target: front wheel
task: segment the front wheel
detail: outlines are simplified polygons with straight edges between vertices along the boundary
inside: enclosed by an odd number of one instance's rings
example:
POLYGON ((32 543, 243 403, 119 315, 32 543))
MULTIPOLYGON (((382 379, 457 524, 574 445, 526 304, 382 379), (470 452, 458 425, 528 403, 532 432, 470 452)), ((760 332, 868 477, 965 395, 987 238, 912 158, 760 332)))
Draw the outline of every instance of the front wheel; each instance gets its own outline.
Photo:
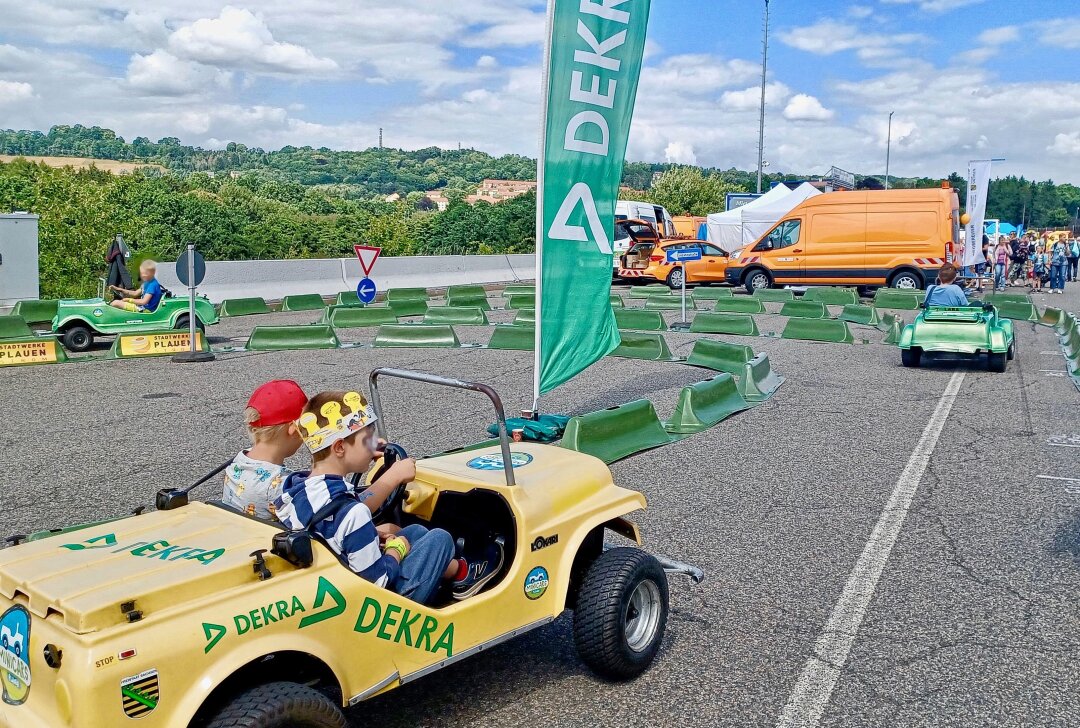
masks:
POLYGON ((668 586, 665 572, 654 557, 638 548, 617 548, 603 553, 589 568, 581 585, 574 615, 574 637, 579 656, 596 674, 614 680, 626 680, 636 677, 649 667, 658 651, 664 635, 668 611, 668 586))
POLYGON ((992 353, 988 353, 987 363, 987 367, 989 371, 997 373, 1002 373, 1006 371, 1007 365, 1007 353, 992 353))
POLYGON ((92 332, 87 326, 77 325, 66 329, 63 335, 62 342, 65 348, 73 352, 85 352, 92 346, 94 338, 92 332))
POLYGON ((901 349, 901 355, 902 363, 904 367, 916 368, 920 366, 921 360, 922 350, 918 348, 913 347, 908 349, 901 349))
POLYGON ((744 284, 747 292, 752 295, 755 291, 767 289, 772 287, 772 279, 767 271, 760 269, 755 269, 746 275, 744 279, 744 284))
POLYGON ((1013 360, 1015 355, 1015 342, 1009 344, 1007 351, 1006 356, 1009 361, 1013 360))
POLYGON ((287 682, 276 682, 259 686, 243 693, 225 706, 208 724, 208 728, 346 728, 346 720, 340 708, 322 693, 303 685, 287 682))
POLYGON ((685 279, 685 273, 681 267, 675 267, 669 275, 667 281, 667 285, 672 289, 680 289, 683 287, 685 279))

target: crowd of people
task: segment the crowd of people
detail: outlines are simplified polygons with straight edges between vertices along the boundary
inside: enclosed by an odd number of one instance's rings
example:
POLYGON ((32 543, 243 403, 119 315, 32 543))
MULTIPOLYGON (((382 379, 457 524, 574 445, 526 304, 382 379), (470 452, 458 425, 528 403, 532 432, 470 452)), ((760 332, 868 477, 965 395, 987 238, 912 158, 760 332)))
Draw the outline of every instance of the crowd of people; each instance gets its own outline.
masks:
POLYGON ((1060 236, 1052 237, 1050 233, 1044 233, 1041 237, 1032 230, 1020 236, 1015 232, 999 237, 996 243, 992 244, 988 236, 983 235, 982 248, 982 263, 975 265, 979 290, 982 290, 982 276, 987 273, 992 273, 994 290, 1001 291, 1008 285, 1029 287, 1034 291, 1047 291, 1059 294, 1063 293, 1066 283, 1078 281, 1078 265, 1080 261, 1080 239, 1060 236))

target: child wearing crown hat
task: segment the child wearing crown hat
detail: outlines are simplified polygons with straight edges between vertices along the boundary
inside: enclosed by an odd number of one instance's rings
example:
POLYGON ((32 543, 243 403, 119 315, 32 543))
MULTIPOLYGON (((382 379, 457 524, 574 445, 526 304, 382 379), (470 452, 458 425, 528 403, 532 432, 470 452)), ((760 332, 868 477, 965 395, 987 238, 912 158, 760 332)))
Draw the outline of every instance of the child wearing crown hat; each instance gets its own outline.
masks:
POLYGON ((250 448, 239 453, 225 471, 222 498, 223 503, 248 515, 266 520, 274 520, 273 501, 280 495, 283 483, 292 472, 284 466, 285 460, 295 454, 303 443, 295 423, 302 413, 308 397, 294 380, 273 380, 258 387, 250 397, 245 410, 245 420, 252 443, 250 448))
POLYGON ((442 581, 452 581, 455 594, 473 594, 498 571, 486 563, 471 564, 455 556, 455 543, 448 532, 413 524, 401 529, 381 547, 379 534, 370 513, 380 507, 397 487, 415 478, 415 462, 410 459, 397 462, 358 497, 344 478, 350 473, 365 473, 378 453, 379 445, 374 428, 375 416, 362 395, 356 392, 324 392, 310 399, 296 422, 305 443, 312 455, 311 471, 290 474, 275 502, 277 518, 290 529, 311 528, 363 578, 420 603, 429 603, 442 581), (342 503, 332 514, 313 524, 315 516, 335 501, 342 503))

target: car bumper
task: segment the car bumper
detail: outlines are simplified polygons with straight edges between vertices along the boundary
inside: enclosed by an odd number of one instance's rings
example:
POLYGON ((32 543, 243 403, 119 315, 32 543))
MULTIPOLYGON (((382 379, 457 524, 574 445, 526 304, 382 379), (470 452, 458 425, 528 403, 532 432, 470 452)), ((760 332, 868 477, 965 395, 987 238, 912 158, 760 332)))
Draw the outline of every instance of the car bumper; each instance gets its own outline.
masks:
POLYGON ((739 285, 741 277, 744 267, 729 267, 725 270, 725 282, 732 285, 739 285))

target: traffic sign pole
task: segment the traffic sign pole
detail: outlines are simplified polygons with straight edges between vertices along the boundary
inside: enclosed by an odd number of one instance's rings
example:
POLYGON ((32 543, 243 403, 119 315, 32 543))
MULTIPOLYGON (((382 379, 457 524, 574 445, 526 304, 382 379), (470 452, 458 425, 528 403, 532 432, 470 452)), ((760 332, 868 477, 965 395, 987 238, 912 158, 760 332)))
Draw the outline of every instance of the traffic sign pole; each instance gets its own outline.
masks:
POLYGON ((211 351, 203 352, 196 345, 197 322, 195 306, 197 285, 205 274, 205 266, 200 256, 196 253, 194 244, 188 243, 185 257, 183 254, 178 264, 178 276, 187 283, 189 296, 189 334, 190 350, 175 355, 172 360, 179 363, 206 362, 214 360, 215 356, 211 351), (186 276, 179 275, 184 271, 182 263, 186 263, 186 276))
POLYGON ((682 274, 681 299, 681 323, 685 326, 687 322, 686 319, 686 272, 685 261, 680 263, 682 274))

